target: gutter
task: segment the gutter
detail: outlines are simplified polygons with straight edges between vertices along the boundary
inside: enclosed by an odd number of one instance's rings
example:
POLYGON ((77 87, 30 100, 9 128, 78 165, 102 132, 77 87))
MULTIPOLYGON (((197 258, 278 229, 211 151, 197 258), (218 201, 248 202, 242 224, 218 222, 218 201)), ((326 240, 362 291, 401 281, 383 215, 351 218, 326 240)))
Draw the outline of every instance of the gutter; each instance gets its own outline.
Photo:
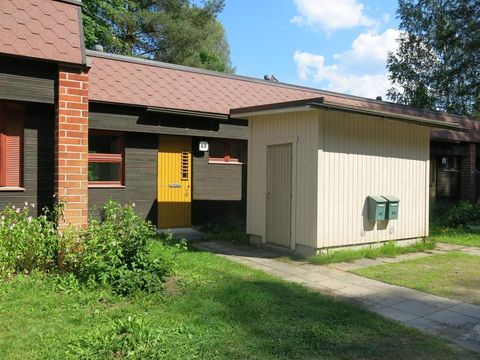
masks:
POLYGON ((362 114, 377 117, 385 120, 390 119, 413 124, 441 129, 454 130, 468 133, 469 129, 463 127, 456 123, 450 123, 439 120, 428 119, 421 117, 398 114, 374 110, 368 110, 350 106, 340 105, 334 103, 322 101, 321 103, 315 102, 308 103, 307 106, 314 108, 319 108, 329 110, 333 109, 334 110, 353 113, 362 114))
POLYGON ((147 107, 146 110, 148 112, 163 113, 181 115, 197 117, 211 118, 221 120, 228 120, 230 115, 226 114, 214 113, 197 111, 185 110, 168 108, 156 107, 147 107))
POLYGON ((253 116, 264 114, 278 113, 283 111, 286 112, 312 110, 317 109, 332 110, 360 114, 371 116, 387 120, 392 120, 404 122, 432 128, 451 130, 465 132, 469 132, 468 128, 463 127, 456 123, 451 123, 444 121, 424 118, 415 116, 398 114, 390 112, 366 109, 358 107, 338 104, 333 102, 325 101, 325 98, 321 97, 319 98, 302 100, 257 106, 243 108, 231 109, 230 113, 230 117, 235 118, 246 118, 253 116))

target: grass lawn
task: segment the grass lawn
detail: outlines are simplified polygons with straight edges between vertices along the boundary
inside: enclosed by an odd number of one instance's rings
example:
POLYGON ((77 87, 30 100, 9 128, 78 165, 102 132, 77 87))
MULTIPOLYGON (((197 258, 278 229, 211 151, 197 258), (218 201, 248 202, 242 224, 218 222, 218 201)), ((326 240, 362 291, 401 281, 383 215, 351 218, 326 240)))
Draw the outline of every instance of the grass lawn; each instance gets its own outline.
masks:
POLYGON ((480 247, 480 234, 470 233, 462 229, 444 229, 437 227, 433 227, 430 232, 430 239, 439 242, 461 245, 467 246, 471 246, 480 247))
POLYGON ((384 244, 384 245, 374 247, 370 247, 357 250, 336 250, 310 257, 308 261, 313 264, 322 265, 333 263, 346 262, 350 262, 359 259, 365 258, 374 259, 380 257, 394 257, 403 254, 431 250, 435 249, 435 243, 431 241, 427 241, 423 242, 419 242, 408 246, 396 246, 393 242, 384 244))
POLYGON ((134 350, 155 348, 159 355, 154 358, 177 359, 383 359, 387 356, 393 359, 474 359, 476 355, 462 350, 434 337, 423 334, 347 304, 307 290, 299 285, 281 281, 261 271, 253 270, 208 253, 168 249, 177 257, 176 278, 170 280, 167 291, 161 295, 144 295, 129 299, 118 298, 101 291, 72 290, 68 285, 62 290, 58 283, 35 276, 20 276, 10 282, 0 284, 0 359, 58 359, 79 358, 90 359, 121 358, 126 353, 101 351, 111 342, 136 344, 128 358, 143 358, 134 350))
POLYGON ((433 294, 476 304, 480 306, 480 257, 456 252, 453 252, 445 254, 432 256, 396 263, 387 264, 369 267, 352 271, 359 275, 389 283, 407 287, 433 294))

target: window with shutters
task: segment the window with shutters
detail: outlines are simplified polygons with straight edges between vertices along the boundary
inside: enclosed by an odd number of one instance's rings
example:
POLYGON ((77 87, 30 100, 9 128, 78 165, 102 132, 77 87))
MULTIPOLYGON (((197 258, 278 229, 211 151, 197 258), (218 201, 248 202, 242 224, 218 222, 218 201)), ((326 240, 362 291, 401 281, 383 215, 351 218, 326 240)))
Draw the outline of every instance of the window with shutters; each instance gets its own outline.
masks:
POLYGON ((88 177, 90 187, 118 186, 124 185, 124 134, 119 132, 99 131, 91 130, 89 134, 89 154, 88 177))
POLYGON ((23 144, 24 122, 24 108, 22 104, 6 102, 0 102, 0 188, 21 188, 23 185, 23 144))

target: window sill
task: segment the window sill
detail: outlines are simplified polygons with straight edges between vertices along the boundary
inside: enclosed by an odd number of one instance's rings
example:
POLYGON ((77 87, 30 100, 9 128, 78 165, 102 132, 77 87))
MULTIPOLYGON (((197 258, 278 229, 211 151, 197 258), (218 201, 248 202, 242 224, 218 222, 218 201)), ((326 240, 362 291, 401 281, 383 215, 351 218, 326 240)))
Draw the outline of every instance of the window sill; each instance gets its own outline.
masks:
POLYGON ((209 160, 208 163, 211 164, 229 165, 242 165, 245 163, 239 162, 230 161, 230 162, 218 160, 209 160))
POLYGON ((103 189, 123 189, 127 187, 123 185, 105 184, 89 184, 88 187, 90 189, 96 189, 94 188, 103 189))
POLYGON ((0 192, 24 192, 25 190, 25 188, 19 187, 0 187, 0 192))

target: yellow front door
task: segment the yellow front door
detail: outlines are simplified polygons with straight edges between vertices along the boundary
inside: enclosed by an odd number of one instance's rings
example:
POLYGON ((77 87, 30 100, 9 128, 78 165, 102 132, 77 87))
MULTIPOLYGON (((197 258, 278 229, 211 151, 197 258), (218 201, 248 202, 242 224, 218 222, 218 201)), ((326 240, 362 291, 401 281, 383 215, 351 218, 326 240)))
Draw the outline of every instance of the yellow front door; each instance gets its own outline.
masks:
POLYGON ((191 225, 191 138, 178 136, 160 136, 159 142, 158 161, 158 228, 186 227, 191 225))

